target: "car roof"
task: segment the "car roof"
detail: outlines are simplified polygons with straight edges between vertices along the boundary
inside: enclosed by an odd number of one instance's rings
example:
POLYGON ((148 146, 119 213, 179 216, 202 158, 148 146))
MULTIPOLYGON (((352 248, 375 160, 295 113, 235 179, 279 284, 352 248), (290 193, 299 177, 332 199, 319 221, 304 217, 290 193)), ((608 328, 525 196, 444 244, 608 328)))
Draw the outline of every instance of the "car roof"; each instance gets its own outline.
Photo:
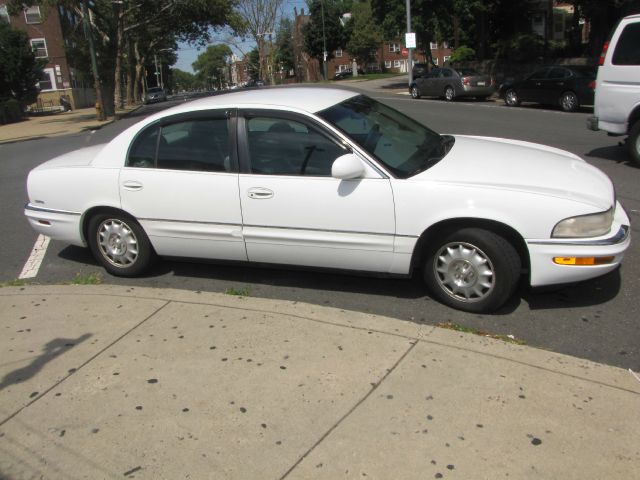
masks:
POLYGON ((254 106, 294 109, 315 113, 360 94, 350 90, 334 88, 284 87, 268 87, 255 90, 236 91, 212 96, 185 103, 165 111, 165 113, 177 113, 214 108, 247 107, 256 107, 254 106))

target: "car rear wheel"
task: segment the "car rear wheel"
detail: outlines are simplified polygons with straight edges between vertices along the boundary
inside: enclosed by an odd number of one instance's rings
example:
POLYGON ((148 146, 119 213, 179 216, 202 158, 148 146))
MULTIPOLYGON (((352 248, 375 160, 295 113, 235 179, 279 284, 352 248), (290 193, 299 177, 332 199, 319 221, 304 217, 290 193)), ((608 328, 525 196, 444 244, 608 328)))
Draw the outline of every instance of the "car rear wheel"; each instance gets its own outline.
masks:
POLYGON ((562 94, 560 98, 560 105, 563 111, 568 112, 572 112, 578 109, 579 103, 577 96, 574 92, 569 91, 562 94))
POLYGON ((443 303, 457 309, 469 312, 489 312, 500 308, 509 298, 516 288, 520 274, 521 260, 514 247, 503 237, 491 231, 477 228, 466 228, 453 233, 440 241, 433 243, 427 253, 427 258, 424 268, 424 279, 433 296, 443 303))
POLYGON ((444 97, 446 101, 453 101, 455 97, 455 92, 452 86, 447 86, 444 91, 444 97))
POLYGON ((637 120, 633 126, 632 126, 627 139, 627 145, 629 153, 636 164, 640 165, 640 120, 637 120))
POLYGON ((514 89, 510 89, 508 90, 507 90, 504 97, 506 105, 511 106, 518 106, 520 103, 517 93, 514 89))
POLYGON ((412 85, 410 92, 413 99, 418 99, 420 98, 420 94, 417 86, 416 85, 412 85))
POLYGON ((122 214, 99 214, 90 219, 88 230, 88 242, 93 255, 104 267, 112 275, 129 277, 140 275, 150 266, 155 256, 151 243, 141 226, 132 218, 122 214))

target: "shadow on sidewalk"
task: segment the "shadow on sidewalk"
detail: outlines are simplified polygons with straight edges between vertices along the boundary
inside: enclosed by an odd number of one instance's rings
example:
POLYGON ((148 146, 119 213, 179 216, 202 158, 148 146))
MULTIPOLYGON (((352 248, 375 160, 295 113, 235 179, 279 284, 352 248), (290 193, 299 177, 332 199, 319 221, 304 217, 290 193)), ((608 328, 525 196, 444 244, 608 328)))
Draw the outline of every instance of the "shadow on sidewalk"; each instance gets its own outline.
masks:
POLYGON ((64 353, 69 349, 78 344, 83 342, 92 336, 89 332, 77 338, 59 338, 52 340, 45 345, 42 354, 37 357, 28 365, 7 374, 0 383, 0 391, 12 385, 23 382, 32 378, 48 363, 64 353))

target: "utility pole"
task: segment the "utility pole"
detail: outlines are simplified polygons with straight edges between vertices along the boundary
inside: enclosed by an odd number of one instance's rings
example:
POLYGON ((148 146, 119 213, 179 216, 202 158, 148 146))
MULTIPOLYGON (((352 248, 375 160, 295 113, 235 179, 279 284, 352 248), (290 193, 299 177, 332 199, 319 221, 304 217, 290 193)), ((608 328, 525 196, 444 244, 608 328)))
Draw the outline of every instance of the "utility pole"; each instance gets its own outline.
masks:
POLYGON ((328 54, 326 46, 325 24, 324 9, 324 4, 323 0, 321 0, 321 15, 322 19, 323 39, 323 69, 324 81, 328 80, 327 69, 327 60, 328 54))
MULTIPOLYGON (((413 53, 413 48, 408 48, 408 63, 407 67, 408 73, 408 85, 410 86, 413 82, 412 74, 413 58, 412 51, 413 53)), ((407 34, 411 32, 411 17, 410 4, 410 0, 406 0, 407 22, 407 34)))
POLYGON ((89 10, 87 4, 89 0, 82 0, 83 24, 85 34, 88 40, 91 60, 92 74, 93 72, 96 95, 96 102, 97 118, 100 122, 106 120, 105 106, 101 83, 99 76, 95 47, 89 19, 89 10))

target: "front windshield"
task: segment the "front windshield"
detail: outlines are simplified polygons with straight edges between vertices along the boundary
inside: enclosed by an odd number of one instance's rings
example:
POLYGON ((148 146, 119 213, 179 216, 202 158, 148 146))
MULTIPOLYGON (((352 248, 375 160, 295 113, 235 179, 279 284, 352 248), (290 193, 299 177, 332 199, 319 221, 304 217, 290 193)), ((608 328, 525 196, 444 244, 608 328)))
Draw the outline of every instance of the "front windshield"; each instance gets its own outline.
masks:
POLYGON ((394 175, 399 178, 408 178, 430 168, 447 154, 453 144, 453 137, 440 135, 399 112, 364 95, 358 95, 318 113, 323 118, 331 123, 354 140, 361 147, 378 160, 394 175))

